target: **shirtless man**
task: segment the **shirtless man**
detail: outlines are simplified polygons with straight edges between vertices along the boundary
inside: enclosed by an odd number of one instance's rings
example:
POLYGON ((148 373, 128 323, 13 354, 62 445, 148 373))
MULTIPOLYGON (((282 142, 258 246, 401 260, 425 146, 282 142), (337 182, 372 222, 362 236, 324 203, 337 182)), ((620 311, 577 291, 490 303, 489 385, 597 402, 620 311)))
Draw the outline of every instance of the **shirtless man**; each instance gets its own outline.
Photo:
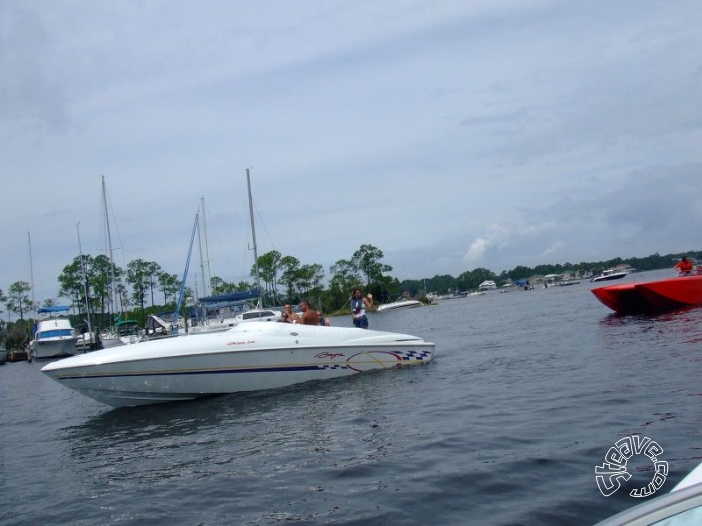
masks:
POLYGON ((309 325, 319 325, 319 316, 316 310, 312 309, 309 304, 308 300, 304 299, 300 301, 300 309, 302 310, 301 323, 309 325))
POLYGON ((300 323, 301 318, 297 313, 293 312, 290 304, 286 304, 284 307, 284 310, 281 316, 281 320, 280 321, 288 323, 296 323, 294 322, 300 323))

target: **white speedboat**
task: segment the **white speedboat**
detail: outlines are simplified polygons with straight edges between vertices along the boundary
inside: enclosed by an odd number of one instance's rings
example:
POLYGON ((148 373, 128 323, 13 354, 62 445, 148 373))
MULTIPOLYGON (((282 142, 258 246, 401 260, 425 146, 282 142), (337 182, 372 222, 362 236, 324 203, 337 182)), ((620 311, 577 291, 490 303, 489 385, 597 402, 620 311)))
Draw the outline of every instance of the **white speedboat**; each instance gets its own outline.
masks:
POLYGON ((435 345, 420 338, 408 335, 353 328, 294 325, 282 323, 244 323, 227 331, 188 335, 142 342, 136 345, 97 351, 50 363, 42 368, 43 372, 60 383, 98 401, 116 407, 141 405, 191 399, 209 395, 277 388, 308 381, 335 378, 372 370, 427 363, 432 359, 435 345))
POLYGON ((624 271, 619 271, 615 269, 608 269, 603 271, 600 275, 596 276, 591 279, 591 282, 607 281, 612 280, 621 279, 628 275, 628 272, 624 271))
POLYGON ((385 304, 379 305, 376 310, 379 313, 402 309, 421 307, 423 306, 422 302, 417 300, 397 300, 397 301, 385 304))
MULTIPOLYGON (((68 318, 62 317, 51 317, 41 320, 37 323, 33 339, 30 343, 30 351, 32 358, 50 358, 74 355, 76 352, 76 343, 79 338, 77 331, 73 328, 68 318)), ((56 306, 54 307, 43 307, 36 311, 40 314, 47 314, 52 315, 70 310, 68 306, 56 306)))
POLYGON ((491 280, 486 280, 481 283, 478 287, 478 291, 496 290, 497 286, 495 282, 491 280))

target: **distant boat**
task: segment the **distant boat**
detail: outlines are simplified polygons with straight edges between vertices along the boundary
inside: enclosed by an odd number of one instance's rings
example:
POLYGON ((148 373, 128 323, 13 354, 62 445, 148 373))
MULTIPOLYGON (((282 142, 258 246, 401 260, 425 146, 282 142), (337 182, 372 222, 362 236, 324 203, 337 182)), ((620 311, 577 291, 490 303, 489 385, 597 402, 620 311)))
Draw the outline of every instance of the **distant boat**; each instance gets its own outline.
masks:
POLYGON ((480 291, 495 290, 497 287, 495 282, 491 280, 485 280, 487 281, 483 281, 478 287, 479 292, 480 291))
POLYGON ((568 286, 580 284, 580 280, 574 279, 567 279, 565 280, 557 281, 555 286, 568 286))
POLYGON ((603 271, 600 275, 596 276, 591 279, 591 282, 607 281, 612 280, 621 279, 628 275, 628 272, 624 271, 619 271, 615 269, 608 269, 603 271))
POLYGON ((144 331, 136 320, 118 320, 113 326, 103 330, 100 334, 100 340, 104 348, 126 345, 140 342, 144 336, 144 331))
POLYGON ((397 301, 385 304, 379 305, 376 310, 379 313, 391 311, 404 309, 421 307, 423 306, 422 302, 418 300, 404 300, 398 299, 397 301))
POLYGON ((702 305, 702 275, 684 275, 655 281, 636 283, 630 283, 613 285, 592 289, 592 293, 605 305, 619 314, 641 314, 667 312, 684 307, 702 305))
POLYGON ((64 317, 60 314, 69 310, 69 306, 54 306, 52 307, 44 307, 37 310, 37 314, 44 314, 49 316, 48 318, 38 321, 34 334, 33 340, 30 343, 30 351, 32 358, 50 358, 64 356, 70 356, 76 354, 76 343, 80 337, 72 326, 68 318, 64 317))

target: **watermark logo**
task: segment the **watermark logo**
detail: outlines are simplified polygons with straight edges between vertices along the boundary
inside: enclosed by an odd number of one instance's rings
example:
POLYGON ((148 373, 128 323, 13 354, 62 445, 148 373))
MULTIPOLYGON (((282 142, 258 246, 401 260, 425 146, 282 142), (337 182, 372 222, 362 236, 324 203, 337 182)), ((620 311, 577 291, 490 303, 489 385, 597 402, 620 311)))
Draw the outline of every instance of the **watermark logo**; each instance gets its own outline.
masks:
POLYGON ((652 461, 654 469, 653 479, 644 487, 632 489, 629 495, 636 498, 647 497, 653 494, 662 487, 668 474, 668 463, 658 458, 663 452, 663 448, 656 442, 647 437, 641 438, 638 434, 618 440, 607 452, 604 464, 595 468, 597 485, 603 496, 608 497, 620 489, 622 481, 628 481, 631 477, 627 470, 627 463, 632 456, 642 454, 652 461))

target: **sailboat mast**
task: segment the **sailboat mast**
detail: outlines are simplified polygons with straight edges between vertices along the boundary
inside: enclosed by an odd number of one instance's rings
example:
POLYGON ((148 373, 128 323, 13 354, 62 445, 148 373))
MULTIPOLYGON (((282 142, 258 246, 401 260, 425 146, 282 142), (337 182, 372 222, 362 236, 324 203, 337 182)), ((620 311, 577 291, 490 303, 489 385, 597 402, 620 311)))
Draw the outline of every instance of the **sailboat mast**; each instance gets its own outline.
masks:
POLYGON ((211 277, 210 260, 208 243, 207 226, 205 208, 205 201, 203 196, 201 199, 201 216, 203 228, 204 245, 205 253, 205 262, 206 277, 203 273, 203 280, 206 284, 205 291, 207 295, 211 295, 211 277), (205 276, 207 279, 205 281, 205 276))
POLYGON ((90 312, 90 308, 88 296, 88 291, 86 275, 85 263, 83 257, 82 250, 82 246, 79 227, 80 223, 76 223, 78 239, 79 247, 79 254, 81 265, 81 272, 82 276, 84 297, 86 304, 86 312, 88 328, 88 333, 92 339, 92 330, 90 312))
POLYGON ((104 174, 102 177, 102 192, 104 211, 104 215, 108 244, 110 264, 110 275, 109 298, 112 314, 116 314, 117 304, 115 296, 115 290, 116 286, 115 281, 115 277, 113 253, 109 220, 109 214, 107 206, 107 201, 105 181, 104 174))
POLYGON ((258 297, 258 309, 262 308, 262 299, 260 281, 260 277, 258 261, 257 246, 255 230, 254 213, 253 211, 252 196, 250 178, 250 169, 246 168, 249 206, 250 218, 252 233, 252 237, 254 257, 254 262, 256 282, 259 296, 258 297))
POLYGON ((206 279, 205 270, 205 266, 208 262, 203 255, 203 240, 205 245, 205 251, 207 244, 207 238, 204 211, 204 198, 201 198, 201 202, 199 216, 199 220, 197 224, 198 240, 201 276, 203 284, 203 296, 209 296, 209 280, 206 279))
POLYGON ((31 244, 31 235, 28 231, 28 245, 29 253, 30 275, 30 279, 32 295, 32 307, 34 311, 34 318, 36 321, 37 315, 37 309, 35 295, 35 289, 33 271, 32 251, 31 244))

